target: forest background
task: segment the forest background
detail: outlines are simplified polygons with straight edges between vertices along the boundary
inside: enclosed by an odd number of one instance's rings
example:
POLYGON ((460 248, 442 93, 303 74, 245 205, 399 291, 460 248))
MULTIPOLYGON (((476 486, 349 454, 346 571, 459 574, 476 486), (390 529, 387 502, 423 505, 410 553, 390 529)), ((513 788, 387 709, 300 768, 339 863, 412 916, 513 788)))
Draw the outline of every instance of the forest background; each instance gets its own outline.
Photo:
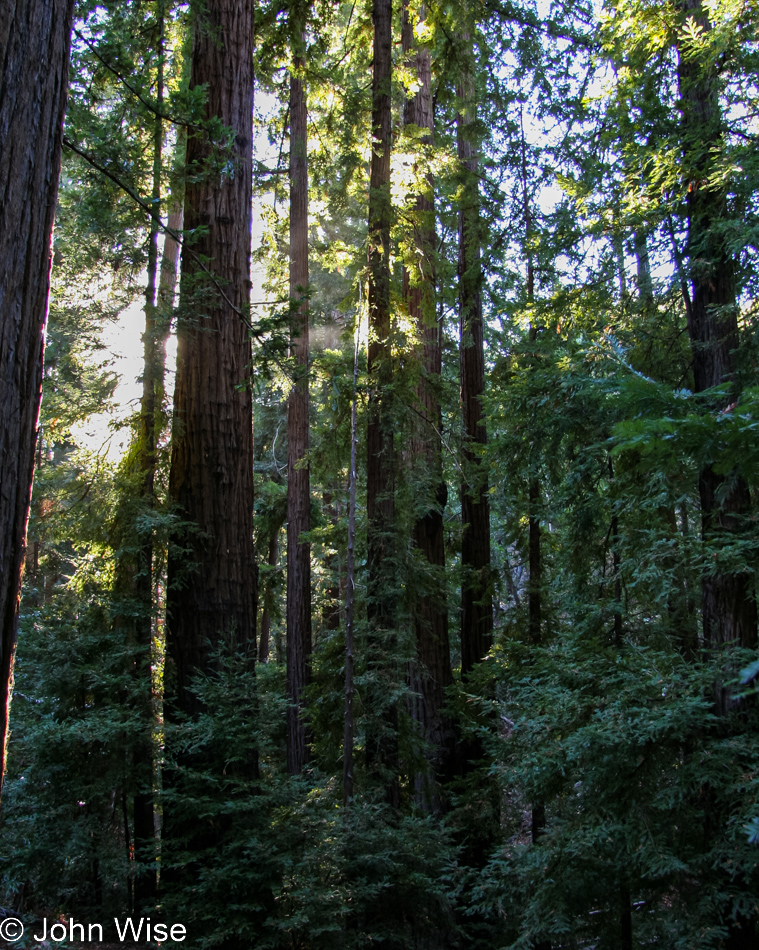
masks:
POLYGON ((14 687, 0 814, 1 889, 5 915, 103 922, 130 914, 184 923, 191 947, 366 948, 756 948, 758 930, 759 748, 757 741, 757 368, 758 6, 746 0, 607 0, 606 4, 388 0, 253 5, 245 0, 89 2, 26 0, 0 20, 5 69, 1 96, 3 405, 27 362, 29 388, 3 422, 3 545, 1 552, 4 690, 14 687), (144 354, 139 407, 118 426, 127 450, 117 459, 84 443, 81 427, 112 402, 117 379, 101 345, 107 325, 140 306, 144 354), (35 429, 41 335, 11 346, 13 268, 23 273, 41 327, 48 255, 53 255, 40 417, 35 429), (15 149, 11 115, 47 108, 48 137, 29 121, 15 149), (29 486, 35 468, 20 605, 15 599, 29 486), (19 267, 17 248, 32 221, 38 265, 19 267), (13 178, 16 152, 33 171, 24 206, 13 178), (263 209, 261 242, 251 249, 252 206, 263 209), (251 256, 264 279, 261 298, 251 300, 251 256), (172 393, 165 349, 175 334, 177 359, 172 393))

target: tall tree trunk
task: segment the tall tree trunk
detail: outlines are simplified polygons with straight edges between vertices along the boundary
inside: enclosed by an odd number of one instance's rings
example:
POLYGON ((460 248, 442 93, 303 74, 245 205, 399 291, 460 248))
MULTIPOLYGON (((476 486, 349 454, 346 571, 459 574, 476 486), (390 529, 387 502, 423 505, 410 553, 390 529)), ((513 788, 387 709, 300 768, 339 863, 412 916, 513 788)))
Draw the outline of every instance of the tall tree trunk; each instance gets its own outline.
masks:
MULTIPOLYGON (((368 595, 367 608, 371 639, 369 662, 378 683, 393 675, 395 604, 398 594, 395 578, 397 567, 394 541, 395 501, 391 382, 392 376, 390 301, 390 243, 391 209, 390 176, 391 130, 392 0, 373 0, 372 16, 374 28, 373 52, 371 157, 368 229, 369 251, 369 337, 368 352, 369 398, 367 436, 368 595)), ((371 701, 374 708, 369 720, 366 747, 368 768, 386 782, 388 801, 398 803, 397 766, 397 711, 394 701, 386 699, 394 690, 377 687, 371 701)))
MULTIPOLYGON (((699 392, 728 382, 731 392, 723 397, 722 408, 735 399, 740 389, 737 356, 739 341, 734 260, 724 231, 718 224, 728 216, 726 188, 710 184, 713 156, 722 146, 722 124, 717 77, 699 54, 684 55, 680 49, 678 73, 681 98, 684 172, 688 181, 688 253, 692 290, 688 326, 692 348, 695 389, 699 392)), ((757 612, 752 571, 745 570, 732 573, 717 571, 704 574, 702 581, 702 610, 704 637, 708 645, 719 648, 731 643, 750 648, 757 643, 757 612)), ((718 474, 709 464, 700 471, 699 484, 704 540, 720 535, 728 538, 742 532, 741 519, 751 510, 751 498, 744 478, 718 474)), ((682 0, 682 9, 708 34, 712 27, 699 0, 682 0)), ((720 690, 719 704, 726 708, 730 701, 728 691, 720 690)))
MULTIPOLYGON (((694 606, 690 595, 681 546, 678 541, 678 531, 675 507, 667 505, 660 509, 662 520, 666 526, 668 539, 674 552, 663 560, 665 570, 673 572, 673 583, 667 598, 667 610, 669 625, 675 640, 686 657, 692 659, 696 656, 698 638, 694 606)), ((645 310, 654 306, 654 293, 646 233, 640 226, 634 232, 634 244, 639 302, 645 310)), ((683 504, 683 536, 687 538, 687 505, 683 504)))
MULTIPOLYGON (((153 730, 160 711, 155 708, 156 696, 153 690, 152 663, 154 658, 153 635, 156 628, 156 594, 158 581, 154 572, 155 549, 152 533, 140 553, 141 565, 136 577, 135 591, 140 607, 137 619, 136 640, 141 660, 135 669, 138 695, 142 697, 140 712, 144 725, 144 731, 134 750, 131 779, 136 787, 133 804, 134 828, 134 858, 137 866, 134 878, 134 912, 154 905, 157 894, 157 867, 156 816, 153 791, 156 765, 154 754, 153 730)), ((152 470, 143 468, 143 492, 150 484, 150 492, 142 497, 151 509, 155 503, 154 487, 157 462, 157 444, 163 432, 165 353, 175 292, 179 242, 167 233, 162 254, 155 310, 154 342, 153 355, 155 362, 150 368, 146 363, 143 379, 143 408, 146 402, 153 402, 153 436, 152 453, 147 452, 142 444, 138 462, 142 467, 148 461, 152 470), (145 394, 146 381, 152 379, 153 393, 145 394)), ((181 204, 175 205, 168 218, 168 228, 174 233, 182 231, 183 209, 181 204)))
MULTIPOLYGON (((720 401, 722 409, 739 396, 738 357, 739 337, 737 315, 736 262, 729 246, 727 184, 721 184, 714 157, 722 152, 723 134, 718 73, 710 60, 709 35, 712 27, 701 0, 681 0, 680 9, 702 30, 702 50, 677 50, 683 154, 682 175, 688 183, 687 202, 687 251, 691 294, 684 293, 693 358, 694 381, 696 393, 727 383, 729 390, 720 401)), ((705 571, 702 577, 702 616, 704 640, 709 648, 719 652, 733 644, 753 649, 757 642, 757 614, 753 572, 747 568, 728 573, 721 570, 705 571)), ((721 541, 729 545, 746 531, 745 516, 751 512, 751 498, 747 482, 736 473, 721 474, 708 464, 698 473, 703 540, 712 543, 721 541)), ((757 913, 748 915, 726 902, 722 912, 728 932, 725 947, 743 950, 756 945, 757 913)), ((733 704, 730 687, 719 681, 714 689, 716 712, 726 714, 733 704)))
MULTIPOLYGON (((154 558, 152 530, 148 528, 142 539, 135 582, 138 605, 136 637, 137 655, 136 675, 141 731, 135 746, 132 764, 132 779, 136 788, 133 805, 135 874, 133 895, 135 912, 154 904, 157 891, 155 833, 153 798, 153 713, 151 663, 153 622, 153 564, 154 558)), ((155 481, 165 362, 165 331, 157 290, 159 277, 158 258, 159 221, 154 217, 150 222, 145 303, 145 317, 143 381, 138 446, 138 463, 140 474, 140 492, 143 508, 152 511, 155 506, 155 481)), ((153 176, 151 206, 156 216, 161 214, 161 181, 163 169, 163 87, 164 5, 160 0, 157 5, 157 40, 156 113, 153 120, 153 176)))
POLYGON ((354 779, 353 768, 354 722, 353 704, 354 698, 354 619, 355 597, 355 551, 357 459, 357 400, 359 337, 359 327, 357 327, 354 355, 353 391, 351 415, 351 444, 349 482, 349 497, 346 581, 346 635, 344 706, 343 777, 343 805, 347 806, 353 798, 354 779))
MULTIPOLYGON (((196 717, 203 709, 192 685, 197 674, 212 672, 212 654, 222 643, 247 657, 251 668, 255 665, 256 579, 253 533, 253 461, 252 400, 247 381, 251 359, 248 319, 250 285, 254 7, 245 0, 209 0, 195 24, 189 87, 207 89, 205 116, 232 130, 222 155, 204 128, 189 133, 186 152, 185 234, 193 237, 182 246, 169 496, 183 516, 168 558, 165 719, 170 726, 183 714, 196 717)), ((162 884, 169 888, 194 878, 195 870, 175 859, 182 847, 197 855, 218 843, 230 819, 191 821, 166 797, 162 835, 162 884)), ((218 768, 207 753, 176 753, 178 763, 189 768, 218 768)), ((181 772, 170 767, 163 772, 164 789, 181 788, 181 772)), ((233 766, 238 774, 257 775, 256 758, 233 766)), ((166 734, 170 761, 173 729, 166 734)))
POLYGON ((648 308, 653 306, 654 300, 653 285, 651 276, 650 261, 645 230, 641 228, 634 231, 634 245, 636 260, 636 268, 638 292, 641 304, 648 308))
MULTIPOLYGON (((539 512, 541 498, 540 483, 537 472, 538 464, 537 446, 533 443, 531 451, 528 497, 528 556, 529 578, 528 605, 528 630, 531 643, 538 646, 541 642, 542 609, 542 539, 539 512)), ((522 111, 520 106, 521 160, 522 192, 525 233, 526 281, 526 295, 528 307, 532 307, 534 300, 534 264, 532 250, 532 216, 529 197, 526 143, 523 124, 522 111)), ((529 341, 534 344, 537 340, 537 327, 532 323, 529 330, 529 341)), ((533 352, 533 361, 537 358, 533 352)))
MULTIPOLYGON (((542 642, 542 534, 539 513, 541 500, 540 481, 538 475, 538 447, 533 443, 531 450, 528 496, 528 558, 529 578, 528 601, 528 632, 531 645, 540 646, 542 642)), ((526 282, 526 296, 528 306, 532 307, 534 300, 534 263, 532 249, 532 216, 529 198, 526 140, 523 125, 522 111, 520 106, 521 159, 522 193, 525 232, 526 282)), ((546 811, 543 801, 537 800, 531 804, 531 844, 536 847, 545 831, 546 811)), ((551 950, 551 941, 539 938, 535 943, 535 950, 551 950)), ((537 327, 532 323, 529 330, 529 341, 534 344, 537 340, 537 327)), ((536 360, 537 356, 533 353, 532 359, 536 360)))
POLYGON ((234 130, 227 160, 235 166, 231 172, 201 173, 213 157, 213 144, 203 130, 188 135, 184 230, 195 239, 182 247, 176 378, 169 494, 189 524, 197 527, 182 539, 191 554, 169 554, 167 609, 167 654, 174 685, 173 706, 194 715, 200 707, 191 687, 195 673, 209 670, 209 649, 224 639, 249 652, 255 649, 255 579, 252 526, 253 486, 252 402, 246 381, 252 354, 246 324, 250 282, 253 74, 254 33, 252 5, 242 0, 210 0, 194 33, 190 88, 207 87, 206 117, 234 130), (207 270, 199 264, 208 260, 207 270))
MULTIPOLYGON (((140 530, 141 543, 135 557, 121 555, 117 562, 114 589, 132 602, 127 616, 117 615, 114 625, 126 628, 136 650, 136 659, 133 668, 135 707, 141 726, 132 751, 129 782, 134 789, 133 808, 134 841, 133 906, 135 912, 154 906, 157 895, 157 865, 156 816, 153 791, 156 777, 153 734, 157 715, 156 701, 160 701, 153 689, 152 664, 154 657, 153 637, 158 625, 157 580, 154 571, 155 551, 153 531, 149 526, 140 530)), ((156 505, 155 485, 158 457, 157 445, 164 429, 164 406, 165 347, 169 332, 176 280, 179 242, 167 233, 159 272, 156 255, 149 261, 146 309, 145 357, 140 427, 135 460, 140 478, 139 488, 142 513, 152 510, 156 505), (149 411, 151 419, 144 418, 149 411)), ((183 208, 176 204, 168 219, 169 229, 174 232, 182 230, 183 208)), ((134 518, 129 518, 123 526, 127 551, 135 530, 134 518)), ((177 162, 183 162, 183 145, 179 144, 177 162)))
MULTIPOLYGON (((162 333, 163 347, 160 355, 162 367, 156 381, 160 398, 163 399, 165 392, 165 346, 168 339, 174 306, 179 255, 179 242, 173 235, 182 232, 184 212, 183 196, 179 195, 172 200, 172 205, 168 218, 168 232, 165 237, 161 263, 158 292, 158 310, 162 333)), ((184 143, 181 148, 181 162, 184 163, 184 143)), ((176 161, 180 160, 179 153, 176 161)))
POLYGON ((620 295, 623 300, 627 295, 627 282, 625 261, 624 238, 617 215, 615 214, 612 236, 612 245, 617 264, 620 295))
POLYGON ((480 221, 478 175, 479 166, 477 145, 473 137, 476 109, 473 78, 470 72, 464 72, 458 92, 462 107, 457 119, 457 150, 463 178, 459 210, 459 251, 458 270, 460 326, 460 385, 463 420, 464 450, 466 479, 461 488, 462 534, 462 591, 461 646, 462 674, 466 675, 488 652, 491 646, 493 625, 490 568, 490 529, 487 475, 479 455, 487 440, 481 397, 484 391, 484 344, 481 293, 482 275, 480 256, 480 221))
MULTIPOLYGON (((294 52, 290 88, 290 300, 292 312, 291 353, 296 363, 296 377, 290 393, 288 405, 288 488, 286 645, 287 655, 287 769, 290 774, 299 774, 309 760, 309 753, 306 726, 302 718, 303 693, 310 677, 310 659, 312 646, 310 544, 301 537, 310 530, 310 471, 305 463, 309 447, 309 368, 308 237, 307 103, 303 80, 299 74, 305 65, 304 55, 294 52)), ((305 45, 300 26, 295 26, 293 44, 305 45)))
MULTIPOLYGON (((435 237, 434 200, 431 178, 427 177, 420 191, 414 195, 414 226, 412 264, 403 269, 403 296, 421 342, 421 370, 416 396, 419 417, 411 447, 417 497, 423 500, 424 513, 418 516, 413 529, 414 542, 422 558, 433 569, 424 573, 433 576, 415 602, 416 661, 410 665, 409 676, 413 698, 410 712, 427 744, 433 782, 423 775, 416 776, 416 803, 425 811, 441 811, 443 802, 437 784, 451 778, 455 771, 457 742, 453 723, 444 712, 446 687, 452 684, 448 623, 448 609, 444 579, 445 558, 443 512, 447 499, 447 487, 443 477, 441 436, 442 416, 438 395, 442 364, 442 329, 436 318, 434 265, 435 237)), ((425 146, 432 146, 434 130, 431 91, 431 59, 429 49, 415 49, 413 26, 406 2, 403 8, 402 45, 408 68, 414 71, 419 85, 418 90, 405 104, 404 123, 425 132, 420 141, 425 146)))
POLYGON ((37 423, 41 391, 44 337, 48 301, 52 231, 60 167, 62 130, 66 99, 73 0, 18 0, 0 8, 0 61, 2 65, 0 109, 0 348, 0 791, 5 771, 7 734, 18 618, 18 601, 37 436, 37 423))

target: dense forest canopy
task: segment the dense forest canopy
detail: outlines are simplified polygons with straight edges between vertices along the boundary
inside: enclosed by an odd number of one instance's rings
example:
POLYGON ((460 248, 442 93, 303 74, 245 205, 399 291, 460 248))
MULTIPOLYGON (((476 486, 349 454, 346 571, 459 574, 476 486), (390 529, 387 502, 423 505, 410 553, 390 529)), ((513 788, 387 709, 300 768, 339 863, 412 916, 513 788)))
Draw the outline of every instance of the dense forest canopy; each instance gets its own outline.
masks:
POLYGON ((183 925, 167 942, 204 948, 425 948, 754 950, 759 944, 759 737, 756 570, 759 553, 759 296, 759 7, 748 0, 608 0, 604 3, 497 0, 309 2, 22 0, 1 16, 0 155, 0 451, 0 550, 3 710, 11 709, 0 816, 0 905, 28 928, 19 946, 31 946, 45 919, 104 925, 128 917, 183 925), (127 448, 119 455, 83 440, 84 424, 113 405, 118 379, 102 340, 118 320, 143 347, 139 400, 117 426, 127 448), (40 349, 51 260, 44 368, 40 349))

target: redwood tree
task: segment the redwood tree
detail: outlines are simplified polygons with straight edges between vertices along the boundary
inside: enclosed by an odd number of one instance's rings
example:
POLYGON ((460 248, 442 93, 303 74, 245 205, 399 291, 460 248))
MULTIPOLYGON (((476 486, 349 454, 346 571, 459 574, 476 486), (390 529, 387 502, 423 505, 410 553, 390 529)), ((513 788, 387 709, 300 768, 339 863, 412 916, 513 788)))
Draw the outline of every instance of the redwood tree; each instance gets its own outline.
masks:
MULTIPOLYGON (((708 60, 708 51, 680 48, 678 71, 683 140, 683 174, 688 182, 687 203, 688 252, 692 290, 688 310, 688 328, 692 347, 695 390, 700 393, 712 387, 729 384, 719 409, 734 401, 740 389, 737 352, 739 343, 736 278, 736 265, 725 223, 729 217, 727 184, 713 182, 720 177, 714 156, 722 151, 724 126, 719 99, 719 77, 708 60)), ((702 616, 705 641, 715 648, 732 643, 754 648, 757 636, 757 612, 752 571, 709 570, 702 578, 702 616)), ((707 464, 698 475, 704 540, 721 534, 728 537, 741 530, 742 522, 751 509, 749 488, 742 476, 725 476, 707 464)), ((684 0, 682 7, 708 37, 712 25, 699 0, 684 0)), ((722 691, 720 703, 728 703, 728 694, 722 691)))
POLYGON ((490 649, 493 628, 490 571, 490 530, 487 476, 481 461, 481 451, 487 441, 482 400, 484 389, 484 344, 481 289, 483 279, 480 252, 480 235, 479 164, 476 137, 476 105, 474 85, 471 69, 465 66, 459 88, 460 113, 457 119, 457 146, 462 178, 459 212, 459 256, 458 265, 460 332, 460 379, 465 465, 465 479, 461 487, 462 533, 462 593, 461 648, 462 673, 466 674, 490 649))
MULTIPOLYGON (((296 376, 288 399, 288 455, 287 597, 286 618, 287 640, 287 767, 290 774, 298 774, 309 760, 306 728, 302 716, 303 691, 309 679, 311 646, 311 598, 310 543, 301 537, 310 530, 310 472, 306 462, 309 446, 309 412, 308 367, 309 360, 308 245, 307 98, 301 73, 305 63, 303 55, 296 52, 293 56, 293 69, 290 80, 290 274, 290 297, 292 313, 291 351, 296 367, 296 376)), ((293 45, 302 45, 304 40, 299 26, 294 30, 293 45)))
MULTIPOLYGON (((411 713, 427 743, 433 774, 442 779, 449 778, 454 769, 456 738, 452 722, 444 713, 446 687, 452 684, 448 623, 448 608, 443 574, 445 566, 443 512, 447 499, 447 487, 443 477, 441 436, 442 416, 438 393, 442 366, 442 328, 436 318, 434 264, 435 242, 434 200, 431 178, 418 180, 416 193, 412 197, 414 224, 410 261, 403 271, 403 295, 409 314, 416 326, 419 339, 420 376, 416 393, 418 418, 411 449, 412 462, 418 486, 419 510, 413 528, 414 542, 421 558, 431 568, 425 574, 432 577, 415 601, 416 660, 410 668, 411 713)), ((417 92, 405 102, 404 124, 423 133, 420 142, 423 148, 432 146, 434 131, 431 86, 431 58, 429 49, 416 47, 408 5, 403 6, 402 44, 408 68, 414 72, 418 83, 417 92)), ((426 810, 443 807, 439 794, 421 775, 416 779, 418 804, 426 810)))
MULTIPOLYGON (((391 217, 390 166, 392 133, 391 110, 392 32, 392 0, 373 0, 372 15, 374 25, 371 136, 372 142, 368 226, 369 254, 369 279, 368 296, 369 318, 368 372, 370 383, 367 441, 368 593, 367 611, 371 632, 371 663, 377 682, 387 678, 392 650, 397 592, 394 582, 395 554, 393 540, 395 528, 395 486, 391 383, 392 373, 390 298, 390 239, 391 217)), ((397 779, 391 778, 397 759, 397 710, 378 689, 376 699, 384 708, 382 716, 372 715, 367 737, 367 760, 371 771, 385 772, 389 800, 396 804, 398 796, 397 779)))
POLYGON ((169 555, 167 607, 167 691, 171 706, 192 715, 199 711, 199 703, 192 690, 193 675, 210 669, 210 653, 221 640, 253 654, 255 647, 255 572, 252 525, 253 497, 252 403, 247 381, 250 370, 251 349, 247 325, 250 283, 254 18, 252 4, 241 0, 209 0, 195 28, 189 85, 206 88, 205 126, 188 134, 184 232, 193 236, 182 247, 176 376, 169 494, 184 519, 184 527, 176 535, 169 555))
POLYGON ((0 436, 0 790, 5 770, 5 752, 18 616, 18 599, 34 463, 42 374, 44 337, 49 288, 51 237, 59 177, 63 120, 66 98, 73 0, 19 0, 0 9, 0 196, 0 436))
MULTIPOLYGON (((134 882, 134 907, 136 911, 154 900, 156 892, 156 861, 153 793, 153 723, 151 661, 153 625, 154 553, 152 529, 148 528, 143 534, 138 555, 139 562, 135 583, 139 609, 136 624, 138 662, 136 671, 142 728, 133 754, 132 777, 137 787, 134 797, 134 855, 137 866, 134 882)), ((140 494, 145 510, 152 511, 155 507, 155 485, 165 369, 165 348, 170 322, 170 309, 174 294, 178 245, 173 233, 166 236, 159 278, 158 255, 159 218, 154 216, 150 221, 145 302, 145 318, 143 380, 137 460, 140 476, 140 494)), ((153 118, 153 166, 151 203, 156 216, 161 213, 163 160, 164 38, 164 3, 159 0, 156 9, 156 112, 153 118)), ((174 211, 170 225, 181 228, 181 211, 174 211)))

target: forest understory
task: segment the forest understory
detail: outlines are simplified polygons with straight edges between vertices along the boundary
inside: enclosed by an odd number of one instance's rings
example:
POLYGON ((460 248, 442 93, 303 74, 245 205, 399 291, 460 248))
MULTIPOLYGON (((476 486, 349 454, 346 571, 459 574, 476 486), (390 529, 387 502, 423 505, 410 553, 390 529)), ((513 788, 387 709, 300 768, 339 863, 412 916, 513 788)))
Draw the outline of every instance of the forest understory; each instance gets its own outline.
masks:
POLYGON ((756 575, 759 546, 759 8, 753 0, 311 0, 16 0, 0 18, 0 948, 168 946, 212 950, 759 950, 759 663, 756 575), (116 328, 139 355, 138 397, 120 409, 122 383, 106 343, 116 328))

